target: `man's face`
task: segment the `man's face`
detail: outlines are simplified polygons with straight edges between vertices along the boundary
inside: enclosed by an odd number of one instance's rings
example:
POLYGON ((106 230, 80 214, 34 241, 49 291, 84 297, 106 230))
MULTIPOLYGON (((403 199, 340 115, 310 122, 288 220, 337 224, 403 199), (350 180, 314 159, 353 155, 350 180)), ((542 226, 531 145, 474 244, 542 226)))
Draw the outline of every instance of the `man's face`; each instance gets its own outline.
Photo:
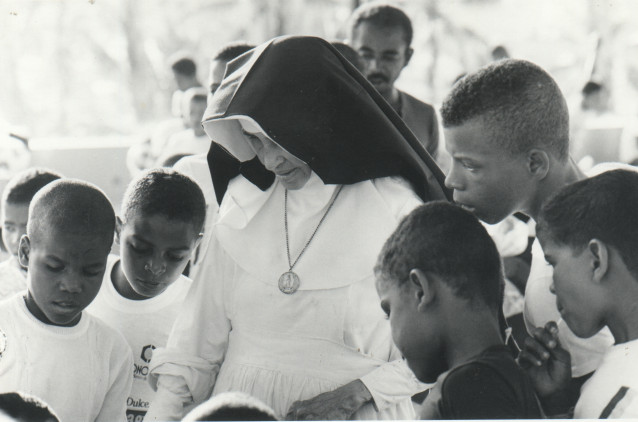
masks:
POLYGON ((539 240, 542 246, 546 261, 553 267, 553 282, 550 289, 556 296, 556 305, 562 318, 576 335, 582 338, 589 338, 602 329, 606 325, 598 309, 599 300, 602 296, 597 285, 592 279, 592 267, 590 259, 591 256, 587 248, 579 252, 568 246, 557 243, 546 235, 539 234, 539 240))
POLYGON ((404 30, 398 26, 384 28, 364 21, 353 30, 351 45, 359 54, 362 60, 364 68, 364 75, 386 99, 391 95, 395 81, 399 76, 403 68, 407 65, 412 53, 405 39, 404 30))
POLYGON ((473 119, 459 126, 445 129, 446 148, 451 156, 451 167, 445 181, 446 186, 453 190, 454 201, 475 214, 480 219, 490 224, 497 223, 512 213, 525 210, 526 206, 532 196, 533 185, 524 154, 514 156, 505 152, 490 139, 492 132, 481 119, 473 119))

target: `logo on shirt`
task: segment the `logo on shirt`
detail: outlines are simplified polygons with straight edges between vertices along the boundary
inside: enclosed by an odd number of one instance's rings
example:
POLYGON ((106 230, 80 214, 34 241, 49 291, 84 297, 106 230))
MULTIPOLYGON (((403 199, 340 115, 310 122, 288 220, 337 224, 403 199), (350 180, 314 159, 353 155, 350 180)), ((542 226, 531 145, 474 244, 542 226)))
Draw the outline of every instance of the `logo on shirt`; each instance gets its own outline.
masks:
POLYGON ((7 337, 3 330, 1 328, 0 331, 0 360, 3 356, 3 353, 6 351, 7 347, 7 337))
POLYGON ((143 347, 141 354, 141 358, 144 362, 149 363, 151 360, 153 352, 156 348, 154 345, 147 345, 143 347))

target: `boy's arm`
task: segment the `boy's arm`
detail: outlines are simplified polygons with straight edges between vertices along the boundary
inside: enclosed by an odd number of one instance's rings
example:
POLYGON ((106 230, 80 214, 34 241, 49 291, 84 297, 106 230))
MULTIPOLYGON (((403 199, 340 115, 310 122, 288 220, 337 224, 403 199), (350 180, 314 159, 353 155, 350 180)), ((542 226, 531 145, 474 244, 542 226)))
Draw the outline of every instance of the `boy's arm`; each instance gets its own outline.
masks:
POLYGON ((102 422, 127 421, 126 413, 127 405, 127 400, 130 394, 133 380, 133 358, 131 350, 124 342, 122 350, 115 349, 111 352, 118 357, 115 368, 110 368, 111 384, 109 389, 106 394, 100 411, 94 422, 102 422))
POLYGON ((519 365, 526 371, 532 382, 543 406, 545 413, 549 416, 567 416, 575 401, 569 391, 571 376, 571 357, 568 351, 561 347, 558 337, 558 329, 555 322, 551 321, 542 328, 537 328, 531 333, 532 337, 526 338, 523 349, 520 353, 518 359, 519 365))

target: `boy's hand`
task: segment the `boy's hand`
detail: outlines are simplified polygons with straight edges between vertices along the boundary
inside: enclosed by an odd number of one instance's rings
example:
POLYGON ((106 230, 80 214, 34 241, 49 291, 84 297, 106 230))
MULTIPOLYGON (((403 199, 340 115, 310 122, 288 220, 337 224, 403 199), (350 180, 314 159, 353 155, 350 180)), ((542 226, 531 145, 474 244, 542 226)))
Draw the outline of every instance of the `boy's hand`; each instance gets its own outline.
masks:
POLYGON ((518 359, 519 365, 525 369, 533 384, 538 395, 542 398, 548 397, 565 391, 571 379, 571 357, 568 351, 562 348, 558 339, 558 329, 555 321, 550 321, 542 328, 536 328, 531 337, 525 339, 523 349, 520 353, 518 359))

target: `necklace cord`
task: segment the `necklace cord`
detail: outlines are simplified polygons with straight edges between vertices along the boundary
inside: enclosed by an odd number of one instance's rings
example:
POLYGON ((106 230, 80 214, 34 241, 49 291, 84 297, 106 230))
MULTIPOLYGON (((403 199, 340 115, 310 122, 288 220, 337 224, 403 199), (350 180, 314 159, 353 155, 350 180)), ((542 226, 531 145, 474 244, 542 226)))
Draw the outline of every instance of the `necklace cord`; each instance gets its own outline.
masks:
POLYGON ((287 210, 287 205, 288 189, 285 190, 284 209, 284 214, 285 234, 287 255, 289 267, 290 272, 299 260, 306 250, 334 204, 342 189, 344 185, 340 185, 336 193, 330 203, 326 211, 322 217, 308 240, 298 256, 297 257, 294 262, 291 263, 290 251, 289 244, 288 225, 287 210))

